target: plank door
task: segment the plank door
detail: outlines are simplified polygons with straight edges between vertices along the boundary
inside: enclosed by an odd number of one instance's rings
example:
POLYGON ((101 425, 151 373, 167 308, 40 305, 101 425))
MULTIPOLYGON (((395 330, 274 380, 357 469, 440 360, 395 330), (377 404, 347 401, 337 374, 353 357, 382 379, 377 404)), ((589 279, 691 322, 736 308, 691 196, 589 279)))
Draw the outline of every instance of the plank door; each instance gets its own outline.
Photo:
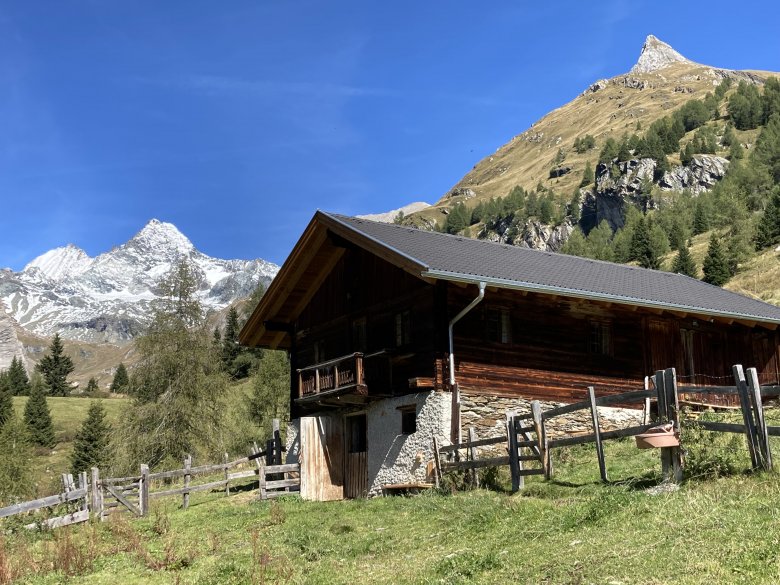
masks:
POLYGON ((341 416, 323 416, 301 417, 300 435, 301 497, 306 500, 321 501, 339 500, 344 498, 344 459, 343 420, 341 416))
POLYGON ((345 468, 345 482, 344 497, 349 498, 359 498, 366 497, 368 488, 367 459, 367 419, 365 414, 352 415, 345 418, 346 439, 345 468))

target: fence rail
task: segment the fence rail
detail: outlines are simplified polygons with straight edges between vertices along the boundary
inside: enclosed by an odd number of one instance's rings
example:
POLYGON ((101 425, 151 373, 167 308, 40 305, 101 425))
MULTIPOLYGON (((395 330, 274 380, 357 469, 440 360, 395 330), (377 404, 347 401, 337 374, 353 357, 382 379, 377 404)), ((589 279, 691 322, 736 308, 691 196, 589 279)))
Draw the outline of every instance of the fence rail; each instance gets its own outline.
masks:
POLYGON ((85 472, 79 475, 77 488, 70 474, 62 474, 63 493, 16 504, 0 509, 0 518, 36 512, 43 509, 68 508, 62 515, 43 519, 26 527, 33 528, 40 526, 55 528, 89 520, 91 515, 103 520, 110 514, 128 511, 137 517, 149 515, 149 500, 182 495, 182 509, 188 508, 191 493, 223 489, 226 496, 230 495, 230 486, 240 480, 257 478, 258 498, 265 499, 291 494, 300 491, 300 470, 298 464, 282 464, 282 453, 286 450, 282 444, 278 420, 273 420, 273 437, 262 451, 255 444, 248 456, 232 460, 225 454, 222 463, 192 466, 192 456, 185 457, 183 468, 150 473, 148 465, 141 465, 141 474, 119 477, 101 477, 99 468, 92 468, 90 482, 85 472), (183 484, 179 487, 154 490, 154 483, 164 482, 169 483, 180 478, 183 484), (192 478, 201 476, 207 479, 219 473, 224 474, 221 479, 193 485, 192 478), (248 470, 241 466, 252 466, 248 470), (74 505, 79 509, 73 510, 74 505))

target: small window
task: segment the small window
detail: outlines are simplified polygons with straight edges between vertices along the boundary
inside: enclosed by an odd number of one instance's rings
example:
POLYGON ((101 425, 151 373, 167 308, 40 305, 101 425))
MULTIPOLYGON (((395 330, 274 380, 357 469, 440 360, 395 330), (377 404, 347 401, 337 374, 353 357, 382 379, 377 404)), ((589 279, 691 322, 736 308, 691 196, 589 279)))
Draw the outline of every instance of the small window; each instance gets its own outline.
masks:
POLYGON ((407 405, 399 408, 401 415, 401 433, 405 435, 414 434, 417 430, 417 414, 415 405, 407 405))
POLYGON ((367 332, 366 319, 365 317, 357 319, 352 322, 352 337, 353 351, 360 352, 365 352, 367 349, 367 332))
POLYGON ((590 353, 598 355, 603 355, 607 356, 612 355, 612 345, 611 324, 604 322, 594 322, 590 322, 588 345, 588 349, 590 353))
POLYGON ((486 329, 486 339, 490 342, 507 344, 511 342, 511 323, 509 310, 503 309, 488 309, 486 313, 486 319, 485 323, 486 329))
POLYGON ((407 310, 397 314, 396 313, 395 320, 396 346, 398 347, 410 344, 411 342, 411 314, 409 310, 407 310))

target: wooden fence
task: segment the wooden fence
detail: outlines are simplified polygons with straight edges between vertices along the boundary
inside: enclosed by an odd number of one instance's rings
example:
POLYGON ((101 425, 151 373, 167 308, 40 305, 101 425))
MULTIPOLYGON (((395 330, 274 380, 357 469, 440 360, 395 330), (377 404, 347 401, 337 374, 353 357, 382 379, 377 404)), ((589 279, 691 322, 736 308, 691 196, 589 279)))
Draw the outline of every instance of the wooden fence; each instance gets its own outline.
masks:
POLYGON ((77 488, 70 474, 62 474, 63 493, 6 507, 0 509, 0 518, 38 511, 65 508, 66 514, 53 517, 44 517, 40 522, 29 524, 27 528, 42 527, 53 528, 86 521, 92 516, 103 520, 113 513, 128 512, 138 517, 148 516, 151 500, 167 497, 182 496, 182 509, 188 509, 191 493, 221 489, 227 497, 238 481, 253 478, 257 479, 258 498, 263 500, 300 491, 300 470, 298 464, 282 464, 283 446, 281 440, 278 421, 274 421, 274 438, 267 442, 266 449, 261 451, 255 443, 248 456, 232 460, 225 454, 221 463, 193 466, 192 456, 186 456, 180 469, 151 472, 148 465, 142 464, 138 475, 119 477, 101 477, 99 468, 92 468, 90 482, 85 472, 79 475, 77 488), (180 486, 170 487, 173 482, 181 482, 180 486), (197 478, 206 479, 203 483, 197 482, 197 478))
MULTIPOLYGON (((753 469, 772 469, 772 456, 769 441, 769 436, 780 436, 780 426, 768 426, 764 417, 763 399, 780 397, 780 386, 759 386, 757 370, 753 367, 744 372, 740 364, 732 367, 735 383, 734 387, 678 386, 675 368, 659 370, 652 377, 654 388, 596 397, 594 387, 587 387, 587 400, 542 411, 540 401, 531 401, 531 412, 523 414, 507 413, 506 435, 482 439, 477 439, 470 428, 468 442, 440 447, 434 439, 434 454, 437 484, 441 479, 441 473, 458 470, 474 470, 485 467, 508 465, 512 479, 512 490, 516 491, 524 486, 524 476, 542 474, 549 480, 553 475, 552 450, 560 447, 594 443, 601 480, 608 481, 603 445, 603 441, 640 435, 657 426, 671 424, 675 436, 679 438, 682 424, 679 395, 702 396, 705 403, 707 394, 722 396, 734 395, 738 397, 743 419, 743 424, 703 421, 692 423, 705 430, 745 434, 753 469), (605 431, 601 429, 598 406, 628 406, 634 403, 643 404, 645 412, 645 423, 621 429, 605 431), (553 438, 548 438, 548 423, 558 417, 585 410, 589 410, 593 432, 553 438), (478 458, 476 447, 506 444, 507 456, 478 458), (647 422, 651 400, 658 407, 655 422, 647 422), (526 462, 539 463, 541 467, 523 468, 526 462)), ((662 475, 664 481, 682 482, 684 464, 682 446, 660 448, 662 475)))

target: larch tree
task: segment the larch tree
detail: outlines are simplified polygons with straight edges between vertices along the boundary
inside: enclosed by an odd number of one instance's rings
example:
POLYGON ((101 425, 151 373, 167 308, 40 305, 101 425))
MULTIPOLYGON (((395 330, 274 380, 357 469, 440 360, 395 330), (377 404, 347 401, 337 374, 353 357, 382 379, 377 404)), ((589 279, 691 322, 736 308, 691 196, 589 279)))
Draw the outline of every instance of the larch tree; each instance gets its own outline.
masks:
POLYGON ((35 368, 43 374, 50 395, 55 396, 68 396, 70 393, 70 388, 67 380, 67 376, 74 371, 74 366, 70 357, 64 354, 64 349, 59 334, 55 334, 49 349, 49 353, 40 360, 35 368))
POLYGON ((206 458, 220 454, 224 394, 227 387, 227 377, 222 371, 219 352, 215 349, 212 336, 206 327, 201 308, 196 296, 197 284, 190 265, 183 261, 160 284, 162 295, 154 308, 152 321, 145 335, 137 339, 136 346, 140 359, 134 368, 130 385, 131 393, 135 398, 133 407, 123 421, 121 432, 125 435, 120 442, 124 464, 129 467, 145 462, 153 466, 167 459, 179 462, 185 454, 206 458))

